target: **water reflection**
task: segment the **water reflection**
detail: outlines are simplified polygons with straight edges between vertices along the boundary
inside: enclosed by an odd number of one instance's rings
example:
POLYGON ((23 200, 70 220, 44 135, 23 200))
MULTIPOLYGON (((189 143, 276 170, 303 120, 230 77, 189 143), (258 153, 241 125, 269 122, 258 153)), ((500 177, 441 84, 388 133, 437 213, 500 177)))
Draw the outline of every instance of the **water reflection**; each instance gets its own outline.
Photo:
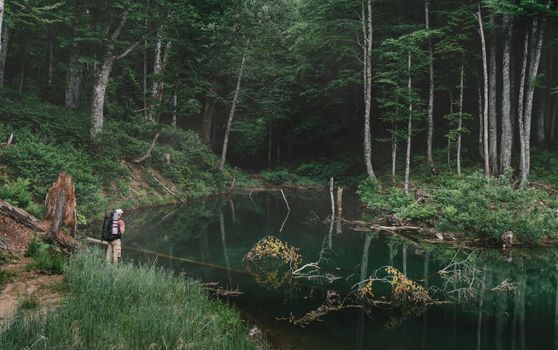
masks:
MULTIPOLYGON (((558 255, 555 249, 514 250, 512 261, 495 250, 475 252, 475 279, 479 280, 477 293, 470 297, 465 289, 452 292, 454 303, 436 306, 419 313, 406 315, 391 329, 386 329, 386 322, 401 315, 382 310, 369 315, 363 310, 350 309, 330 314, 303 329, 276 319, 292 315, 303 315, 322 304, 327 290, 332 288, 343 294, 382 266, 393 266, 429 290, 444 289, 446 282, 437 272, 450 263, 457 251, 437 246, 417 246, 414 242, 383 234, 355 232, 346 227, 340 231, 341 221, 324 220, 331 214, 329 193, 287 194, 291 211, 287 211, 280 193, 257 193, 202 201, 175 208, 158 208, 132 212, 127 217, 128 234, 124 241, 125 258, 145 261, 157 259, 157 263, 206 281, 218 281, 224 286, 237 287, 246 294, 230 301, 252 319, 256 319, 273 340, 285 348, 328 349, 361 349, 380 346, 384 350, 405 348, 409 346, 424 349, 558 349, 558 255), (322 267, 324 271, 341 276, 342 280, 331 285, 309 282, 268 290, 257 284, 252 276, 243 272, 242 257, 258 241, 270 233, 300 250, 305 262, 317 261, 327 246, 327 258, 322 267), (505 280, 517 284, 516 290, 509 292, 492 291, 505 280)), ((343 212, 346 218, 356 218, 356 204, 345 196, 343 212)), ((455 275, 461 271, 455 266, 450 269, 455 275)))

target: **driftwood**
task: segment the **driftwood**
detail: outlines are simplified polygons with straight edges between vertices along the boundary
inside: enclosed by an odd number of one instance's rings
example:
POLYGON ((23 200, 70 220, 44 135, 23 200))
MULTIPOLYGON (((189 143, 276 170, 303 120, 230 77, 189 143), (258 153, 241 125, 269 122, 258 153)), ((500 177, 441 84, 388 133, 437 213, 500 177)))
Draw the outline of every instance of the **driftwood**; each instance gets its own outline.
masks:
POLYGON ((0 147, 6 147, 10 145, 13 141, 14 134, 12 132, 8 138, 6 142, 0 143, 0 147))
POLYGON ((57 180, 48 190, 45 200, 45 204, 47 211, 43 221, 48 225, 48 237, 55 238, 62 224, 67 225, 70 229, 70 236, 75 237, 77 222, 75 190, 71 176, 61 172, 57 180))
POLYGON ((157 132, 150 145, 146 153, 142 156, 138 158, 131 160, 132 163, 138 164, 142 162, 148 158, 150 156, 153 149, 154 148, 158 138, 159 138, 160 134, 160 132, 157 132))
POLYGON ((161 186, 170 194, 173 195, 173 196, 178 198, 178 196, 165 186, 154 176, 152 174, 152 178, 161 186))
POLYGON ((47 227, 38 219, 26 211, 22 209, 16 207, 0 199, 0 213, 10 217, 20 223, 33 230, 37 231, 42 232, 46 231, 47 227))

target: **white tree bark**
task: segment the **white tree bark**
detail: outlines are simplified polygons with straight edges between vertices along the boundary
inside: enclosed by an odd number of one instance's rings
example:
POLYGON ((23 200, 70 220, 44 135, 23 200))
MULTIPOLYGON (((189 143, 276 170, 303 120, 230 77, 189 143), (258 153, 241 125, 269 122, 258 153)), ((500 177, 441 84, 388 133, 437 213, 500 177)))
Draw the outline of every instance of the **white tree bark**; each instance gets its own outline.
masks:
POLYGON ((148 116, 148 120, 154 123, 156 118, 155 116, 156 112, 155 111, 158 98, 160 76, 162 68, 162 29, 160 28, 157 32, 156 41, 154 50, 153 77, 151 92, 151 101, 148 116))
MULTIPOLYGON (((4 0, 0 0, 0 36, 2 36, 4 32, 2 31, 3 27, 4 8, 4 0)), ((2 48, 3 43, 2 38, 0 38, 0 50, 1 52, 2 48)))
MULTIPOLYGON (((434 78, 433 55, 433 44, 431 38, 428 41, 429 65, 429 90, 428 113, 428 124, 427 147, 427 157, 430 168, 434 168, 434 163, 432 153, 433 134, 434 122, 433 118, 434 108, 434 78)), ((429 14, 430 0, 425 0, 425 25, 427 30, 430 29, 430 21, 429 14)))
POLYGON ((411 70, 412 60, 410 50, 408 56, 408 82, 409 104, 409 112, 407 132, 407 143, 406 156, 405 169, 404 192, 407 197, 409 194, 410 167, 411 148, 412 128, 412 116, 413 112, 412 95, 412 83, 411 70))
POLYGON ((371 58, 373 36, 372 25, 372 9, 371 0, 367 0, 366 13, 365 11, 364 0, 362 4, 362 14, 363 46, 363 63, 364 95, 365 110, 364 123, 364 139, 363 143, 365 164, 368 176, 374 179, 375 175, 372 167, 371 132, 370 120, 371 114, 371 87, 372 81, 371 58))
POLYGON ((483 25, 481 8, 479 2, 478 7, 477 19, 479 24, 479 28, 481 40, 482 58, 483 66, 484 88, 484 98, 483 121, 483 141, 484 163, 484 171, 486 177, 490 177, 489 150, 488 126, 489 112, 489 100, 488 73, 487 60, 486 45, 483 25))
POLYGON ((147 34, 137 41, 132 43, 120 54, 113 54, 113 48, 114 44, 120 35, 126 23, 128 11, 127 9, 121 14, 119 23, 111 34, 105 52, 102 57, 101 64, 94 83, 91 107, 92 112, 91 129, 91 137, 94 142, 97 142, 104 123, 104 107, 105 95, 110 75, 114 62, 125 57, 133 51, 144 39, 147 34))
POLYGON ((241 64, 238 78, 234 96, 231 108, 229 115, 224 137, 220 166, 221 169, 223 169, 225 165, 227 153, 228 143, 230 133, 232 126, 236 108, 238 101, 240 90, 242 78, 245 68, 247 59, 248 51, 250 45, 249 40, 246 44, 241 64))
POLYGON ((544 33, 545 20, 543 19, 539 27, 538 19, 534 19, 533 23, 532 34, 531 36, 533 40, 531 62, 529 70, 529 74, 528 85, 525 104, 524 128, 525 132, 524 134, 525 140, 524 142, 525 146, 525 170, 522 174, 522 182, 525 183, 528 177, 530 168, 530 143, 531 127, 532 111, 536 79, 537 75, 541 56, 544 33), (537 28, 538 30, 538 36, 537 33, 537 28))
MULTIPOLYGON (((489 84, 489 152, 491 173, 493 174, 497 173, 498 165, 498 151, 497 147, 498 143, 498 130, 497 126, 498 122, 497 107, 497 61, 496 63, 497 55, 497 45, 494 33, 492 30, 490 35, 489 60, 489 76, 488 80, 489 84)), ((489 22, 491 27, 494 27, 495 23, 494 13, 489 16, 489 22)))
POLYGON ((503 42, 502 73, 502 111, 500 153, 500 171, 505 172, 511 166, 512 148, 513 129, 512 126, 512 105, 511 107, 512 99, 511 82, 512 78, 511 73, 511 45, 513 26, 513 22, 510 14, 503 14, 503 29, 505 34, 503 42))
POLYGON ((177 125, 177 110, 178 100, 176 86, 176 82, 175 85, 173 92, 172 103, 172 109, 173 113, 172 118, 172 125, 175 129, 177 125))
POLYGON ((457 172, 458 176, 461 176, 461 151, 462 133, 463 111, 464 89, 464 63, 463 58, 461 63, 460 82, 460 87, 459 110, 458 130, 457 145, 457 149, 456 162, 457 172))
POLYGON ((527 181, 526 172, 526 157, 525 134, 524 111, 525 84, 527 73, 527 68, 529 40, 529 30, 525 30, 524 47, 524 51, 522 62, 522 69, 520 74, 518 102, 518 109, 517 113, 519 134, 520 144, 520 171, 523 183, 527 181), (525 173, 525 178, 523 179, 524 175, 525 173))
POLYGON ((91 137, 93 141, 99 140, 97 139, 102 130, 104 123, 104 108, 105 96, 108 83, 115 57, 110 54, 106 54, 103 58, 98 72, 95 81, 92 98, 92 106, 91 104, 92 114, 91 137))

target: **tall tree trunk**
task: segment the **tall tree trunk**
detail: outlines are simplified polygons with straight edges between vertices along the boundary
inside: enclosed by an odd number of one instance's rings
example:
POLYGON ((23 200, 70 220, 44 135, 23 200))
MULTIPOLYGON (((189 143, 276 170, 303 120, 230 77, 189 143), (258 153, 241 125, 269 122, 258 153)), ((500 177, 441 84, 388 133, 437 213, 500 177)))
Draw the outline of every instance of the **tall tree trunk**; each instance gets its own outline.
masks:
POLYGON ((554 103, 551 116, 550 137, 551 141, 555 141, 556 125, 556 120, 558 116, 558 95, 556 95, 554 102, 554 103))
POLYGON ((5 67, 7 55, 8 47, 9 35, 9 31, 8 26, 4 25, 2 29, 2 35, 0 41, 1 48, 0 49, 0 88, 1 90, 4 86, 5 67))
POLYGON ((215 108, 217 101, 217 94, 216 83, 212 81, 208 96, 206 98, 204 113, 203 112, 200 134, 202 141, 206 144, 211 144, 211 131, 212 127, 215 108))
POLYGON ((524 45, 521 74, 519 83, 518 104, 518 109, 517 114, 520 144, 520 171, 523 183, 525 183, 527 179, 526 160, 525 131, 524 114, 525 88, 525 84, 527 77, 527 64, 529 53, 529 31, 527 28, 525 31, 524 45))
POLYGON ((481 88, 480 83, 480 79, 477 79, 477 110, 479 123, 478 144, 478 149, 479 155, 483 160, 484 158, 483 135, 484 133, 483 120, 483 97, 481 88))
POLYGON ((396 171, 397 151, 397 140, 397 126, 394 126, 394 133, 392 133, 392 145, 391 149, 392 151, 392 166, 391 171, 392 179, 392 183, 395 183, 396 179, 396 171))
POLYGON ((459 110, 458 130, 457 143, 457 147, 456 162, 457 172, 458 176, 461 176, 461 149, 462 133, 463 111, 464 89, 464 60, 463 58, 461 63, 460 82, 460 87, 459 110))
MULTIPOLYGON (((428 42, 429 66, 429 90, 428 113, 428 125, 427 148, 427 155, 429 167, 432 169, 434 167, 434 163, 432 154, 433 132, 434 124, 433 120, 434 106, 434 82, 433 51, 433 46, 432 39, 429 39, 428 42)), ((425 25, 427 30, 430 29, 430 18, 429 14, 430 0, 425 0, 425 25)))
POLYGON ((150 105, 148 115, 148 120, 154 123, 156 118, 155 115, 156 114, 155 110, 157 106, 157 102, 159 89, 159 84, 160 76, 162 68, 162 29, 160 28, 157 32, 156 41, 154 51, 153 75, 150 101, 150 105))
POLYGON ((93 142, 97 142, 104 123, 104 105, 105 95, 112 67, 115 61, 124 58, 129 54, 143 41, 148 33, 138 40, 132 43, 123 51, 119 54, 113 54, 113 45, 119 37, 126 23, 128 13, 128 9, 126 9, 119 15, 119 23, 110 34, 109 43, 105 50, 107 51, 102 55, 101 66, 96 77, 93 92, 91 107, 92 112, 91 129, 90 131, 93 142))
POLYGON ((362 13, 363 47, 363 59, 364 98, 365 105, 364 128, 364 140, 363 144, 364 152, 364 159, 367 173, 370 178, 376 178, 372 167, 371 132, 370 120, 371 114, 371 102, 372 98, 371 93, 372 76, 371 63, 371 58, 373 34, 372 29, 372 9, 371 0, 367 0, 367 12, 365 13, 364 0, 362 4, 362 13))
POLYGON ((531 54, 532 52, 529 73, 528 85, 525 104, 524 128, 525 132, 524 134, 525 140, 525 170, 522 174, 522 181, 525 185, 529 174, 530 164, 530 146, 531 124, 532 110, 536 79, 538 71, 542 49, 544 34, 545 20, 543 19, 540 24, 538 19, 534 19, 533 23, 531 39, 533 40, 531 54))
POLYGON ((69 65, 66 78, 65 91, 65 107, 69 109, 74 109, 78 107, 80 102, 82 85, 84 66, 82 63, 78 62, 77 52, 72 52, 70 59, 69 65))
POLYGON ((536 141, 538 146, 543 147, 545 144, 545 121, 546 115, 545 111, 547 102, 546 101, 547 99, 546 86, 538 89, 540 93, 536 97, 537 102, 536 115, 536 141))
MULTIPOLYGON (((47 87, 51 88, 53 84, 54 64, 54 43, 53 45, 54 38, 52 33, 53 32, 49 33, 48 54, 48 60, 47 81, 47 87)), ((50 89, 49 89, 49 95, 50 93, 50 89)))
POLYGON ((513 26, 513 22, 510 14, 503 14, 503 29, 505 33, 503 44, 502 71, 502 104, 501 108, 502 112, 500 150, 500 171, 505 172, 511 165, 513 129, 512 126, 512 96, 511 83, 512 79, 511 72, 511 45, 513 26))
POLYGON ((25 76, 25 69, 24 64, 22 59, 20 73, 20 79, 18 88, 18 92, 21 93, 23 92, 23 88, 25 76))
POLYGON ((104 124, 104 104, 106 91, 108 84, 111 71, 114 63, 115 57, 108 53, 103 58, 94 83, 91 109, 92 107, 92 114, 91 137, 93 141, 97 141, 104 124))
POLYGON ((268 117, 268 148, 267 157, 268 167, 271 168, 272 164, 272 126, 271 119, 272 118, 268 117))
POLYGON ((482 57, 483 68, 484 86, 484 98, 483 121, 483 140, 484 162, 484 171, 486 177, 490 177, 489 150, 489 139, 488 135, 489 121, 488 123, 489 115, 489 92, 487 59, 486 46, 480 3, 478 3, 478 9, 477 18, 479 25, 481 41, 482 57))
POLYGON ((176 81, 175 84, 173 91, 172 102, 172 125, 175 129, 177 125, 177 110, 178 98, 177 96, 176 81))
MULTIPOLYGON (((3 26, 4 8, 4 0, 0 0, 0 36, 2 36, 4 35, 3 26)), ((0 38, 0 51, 2 50, 3 46, 3 38, 0 38)))
POLYGON ((227 153, 228 144, 229 136, 232 126, 238 100, 239 96, 242 78, 245 68, 247 59, 248 51, 250 44, 248 40, 245 47, 241 64, 238 78, 234 96, 231 108, 229 115, 224 137, 221 159, 220 164, 220 168, 223 169, 225 165, 227 153))
POLYGON ((412 116, 413 112, 412 93, 411 62, 411 54, 409 50, 408 57, 408 82, 409 104, 409 112, 407 132, 407 143, 406 156, 405 169, 404 192, 407 197, 409 194, 409 189, 410 167, 411 148, 412 128, 412 116))
MULTIPOLYGON (((497 126, 498 122, 497 107, 497 43, 493 29, 490 33, 489 62, 489 76, 488 80, 489 84, 489 152, 491 173, 496 174, 498 170, 498 130, 497 126)), ((492 13, 489 17, 489 23, 492 28, 495 26, 495 15, 492 13)))
MULTIPOLYGON (((447 157, 448 169, 450 173, 451 171, 451 126, 450 129, 450 133, 448 133, 447 152, 447 157)), ((450 99, 449 103, 450 109, 450 114, 453 119, 453 109, 454 105, 453 96, 453 90, 454 89, 450 88, 449 95, 450 99)))

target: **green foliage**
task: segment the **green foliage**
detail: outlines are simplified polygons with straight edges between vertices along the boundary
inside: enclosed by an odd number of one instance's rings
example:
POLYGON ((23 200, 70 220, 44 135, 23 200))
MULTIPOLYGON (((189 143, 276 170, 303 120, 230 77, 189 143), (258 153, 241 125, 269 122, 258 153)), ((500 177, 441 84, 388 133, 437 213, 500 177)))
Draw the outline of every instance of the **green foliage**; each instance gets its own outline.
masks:
POLYGON ((10 278, 15 276, 16 275, 14 272, 8 271, 2 269, 1 271, 0 269, 0 291, 3 290, 10 278))
POLYGON ((28 295, 21 299, 19 303, 19 308, 23 309, 24 310, 31 310, 36 309, 39 305, 37 298, 35 295, 28 295))
POLYGON ((336 161, 320 160, 301 164, 295 170, 296 174, 314 179, 323 181, 333 177, 337 179, 340 175, 345 175, 348 169, 348 165, 340 161, 336 161))
POLYGON ((0 199, 2 199, 13 205, 24 209, 36 217, 40 217, 42 213, 42 208, 34 203, 32 200, 32 195, 28 189, 31 182, 27 179, 18 178, 13 182, 8 181, 0 186, 0 199))
POLYGON ((26 256, 33 258, 33 262, 26 267, 31 270, 37 270, 49 274, 62 274, 64 269, 64 257, 57 245, 42 242, 34 238, 30 242, 26 250, 26 256))
MULTIPOLYGON (((34 203, 42 203, 48 187, 56 180, 60 172, 65 171, 73 177, 78 205, 78 217, 83 221, 102 212, 109 201, 123 200, 134 206, 140 204, 138 199, 129 198, 138 194, 128 190, 131 173, 121 160, 130 160, 144 155, 157 131, 156 126, 140 117, 117 118, 106 121, 99 146, 89 145, 89 117, 79 112, 72 112, 29 96, 24 97, 7 90, 2 93, 3 103, 0 108, 3 123, 0 123, 0 130, 3 134, 14 132, 16 136, 13 145, 0 149, 0 164, 6 165, 6 169, 0 168, 0 175, 5 172, 10 176, 0 176, 0 197, 27 210, 37 216, 41 216, 41 208, 34 203), (8 179, 15 178, 15 182, 8 179)), ((195 133, 163 126, 156 146, 151 155, 143 164, 156 170, 176 184, 179 198, 186 199, 220 192, 225 182, 225 177, 219 169, 217 157, 201 142, 195 133), (165 153, 171 156, 170 164, 165 159, 165 153)), ((159 196, 150 196, 146 193, 140 205, 152 205, 159 200, 159 196)), ((150 188, 163 193, 167 193, 154 180, 150 188)), ((149 182, 152 178, 149 173, 145 178, 149 182)))
POLYGON ((376 183, 370 180, 362 181, 358 191, 360 198, 371 209, 375 209, 383 213, 396 214, 400 219, 421 223, 432 220, 439 230, 470 234, 480 237, 498 239, 504 231, 511 230, 519 240, 532 241, 548 238, 555 238, 558 231, 558 217, 556 213, 558 202, 546 192, 531 188, 514 188, 508 175, 493 179, 487 179, 481 174, 476 173, 465 176, 438 176, 436 183, 426 190, 429 196, 426 200, 420 201, 405 197, 398 188, 389 188, 380 192, 376 183))
POLYGON ((311 186, 324 185, 326 182, 320 182, 313 179, 290 172, 285 168, 281 168, 277 169, 266 169, 259 174, 266 180, 273 184, 280 185, 287 185, 285 184, 304 186, 311 186))
POLYGON ((247 338, 247 328, 236 312, 219 301, 210 300, 197 282, 179 277, 151 265, 137 267, 127 263, 117 266, 105 263, 102 252, 76 252, 70 259, 64 276, 69 293, 64 303, 54 310, 35 316, 20 314, 0 333, 0 344, 11 349, 23 349, 48 339, 48 348, 74 348, 101 349, 110 348, 117 344, 123 349, 160 348, 182 348, 185 344, 196 349, 252 349, 256 347, 247 338))

